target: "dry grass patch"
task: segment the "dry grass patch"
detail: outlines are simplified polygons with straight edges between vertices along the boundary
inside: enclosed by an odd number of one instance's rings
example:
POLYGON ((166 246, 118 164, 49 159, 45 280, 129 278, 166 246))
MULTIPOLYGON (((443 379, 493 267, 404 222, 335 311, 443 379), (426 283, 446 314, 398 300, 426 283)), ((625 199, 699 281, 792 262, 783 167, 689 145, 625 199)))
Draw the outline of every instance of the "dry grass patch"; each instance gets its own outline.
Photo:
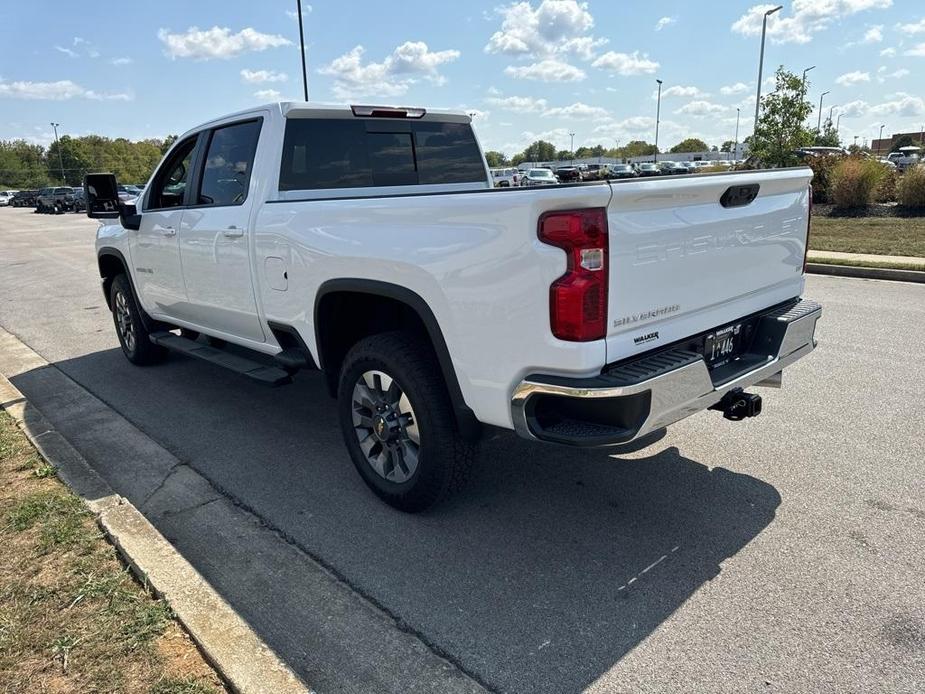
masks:
POLYGON ((69 492, 54 476, 54 470, 40 457, 7 413, 0 411, 0 544, 3 548, 3 560, 0 564, 0 692, 149 692, 159 694, 202 694, 225 690, 192 642, 173 619, 167 603, 154 598, 134 580, 79 499, 69 492))

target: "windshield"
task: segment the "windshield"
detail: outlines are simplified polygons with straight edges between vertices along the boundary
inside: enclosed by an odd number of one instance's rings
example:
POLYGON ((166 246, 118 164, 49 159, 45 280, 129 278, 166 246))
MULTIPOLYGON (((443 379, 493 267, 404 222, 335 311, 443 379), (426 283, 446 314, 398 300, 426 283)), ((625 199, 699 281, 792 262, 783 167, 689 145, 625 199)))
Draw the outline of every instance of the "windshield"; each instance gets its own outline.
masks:
POLYGON ((532 177, 543 178, 549 178, 553 177, 553 173, 546 169, 535 169, 530 171, 529 175, 532 177))

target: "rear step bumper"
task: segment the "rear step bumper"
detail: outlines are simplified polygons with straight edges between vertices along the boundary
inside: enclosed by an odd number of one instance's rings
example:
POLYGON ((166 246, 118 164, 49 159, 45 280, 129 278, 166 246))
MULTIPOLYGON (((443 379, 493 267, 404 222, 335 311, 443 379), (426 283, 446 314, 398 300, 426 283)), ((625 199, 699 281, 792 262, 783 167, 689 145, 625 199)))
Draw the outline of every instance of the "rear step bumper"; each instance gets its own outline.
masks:
POLYGON ((750 347, 734 364, 710 371, 701 354, 683 349, 662 351, 604 370, 600 376, 579 379, 540 375, 530 375, 515 388, 512 398, 512 415, 515 430, 521 437, 578 446, 601 446, 627 443, 714 405, 732 390, 745 388, 772 378, 782 370, 815 349, 815 326, 822 312, 820 304, 807 300, 798 300, 763 313, 757 319, 755 334, 750 347))

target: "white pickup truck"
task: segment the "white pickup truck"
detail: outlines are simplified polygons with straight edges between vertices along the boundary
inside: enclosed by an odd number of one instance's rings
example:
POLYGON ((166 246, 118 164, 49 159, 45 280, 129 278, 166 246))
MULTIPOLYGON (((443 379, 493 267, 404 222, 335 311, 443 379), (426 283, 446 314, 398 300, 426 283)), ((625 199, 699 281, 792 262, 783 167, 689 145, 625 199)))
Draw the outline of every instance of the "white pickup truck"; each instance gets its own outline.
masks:
POLYGON ((90 174, 85 182, 89 217, 113 219, 98 230, 96 247, 103 288, 125 356, 136 365, 153 364, 172 350, 208 361, 270 385, 287 384, 298 369, 322 369, 337 406, 346 447, 363 480, 385 501, 408 512, 425 509, 465 481, 479 438, 493 428, 512 429, 527 439, 579 446, 624 445, 709 407, 734 420, 758 414, 762 401, 745 387, 780 384, 780 371, 814 349, 820 305, 802 298, 809 221, 811 172, 805 168, 604 181, 532 188, 496 189, 466 114, 423 109, 279 103, 216 119, 184 133, 166 155, 135 206, 119 202, 114 175, 90 174))

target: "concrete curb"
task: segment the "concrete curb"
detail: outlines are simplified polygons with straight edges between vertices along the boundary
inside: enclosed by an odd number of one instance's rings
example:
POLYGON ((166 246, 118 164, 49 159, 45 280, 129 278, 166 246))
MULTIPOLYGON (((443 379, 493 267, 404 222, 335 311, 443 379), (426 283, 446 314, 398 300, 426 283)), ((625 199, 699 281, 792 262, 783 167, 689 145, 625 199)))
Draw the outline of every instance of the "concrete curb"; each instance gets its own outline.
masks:
POLYGON ((59 476, 86 504, 107 536, 137 576, 166 601, 208 660, 235 693, 270 692, 284 694, 303 694, 311 692, 259 637, 237 613, 154 527, 135 506, 114 492, 86 461, 6 377, 0 374, 0 407, 11 415, 39 452, 56 470, 59 476))
POLYGON ((807 263, 807 272, 814 274, 846 277, 900 281, 918 283, 925 283, 925 272, 920 271, 889 268, 878 268, 842 265, 821 263, 807 263))

